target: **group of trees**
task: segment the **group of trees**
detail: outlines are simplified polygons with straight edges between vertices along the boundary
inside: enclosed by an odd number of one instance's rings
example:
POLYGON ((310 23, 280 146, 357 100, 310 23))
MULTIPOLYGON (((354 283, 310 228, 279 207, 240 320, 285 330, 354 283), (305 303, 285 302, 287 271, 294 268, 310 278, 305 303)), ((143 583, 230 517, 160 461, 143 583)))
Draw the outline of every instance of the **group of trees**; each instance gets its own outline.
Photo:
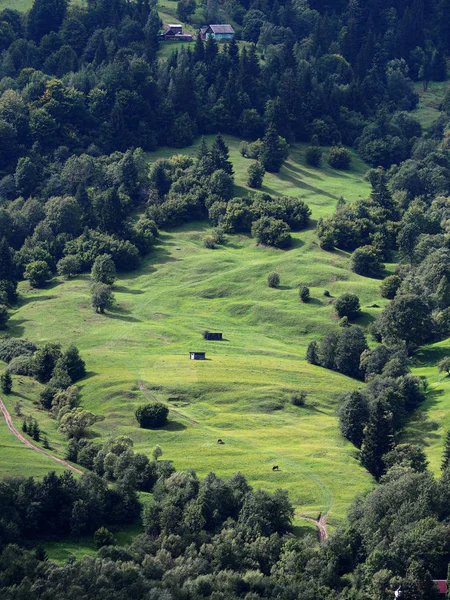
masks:
POLYGON ((270 195, 256 192, 244 198, 233 196, 233 169, 228 148, 219 134, 210 149, 203 138, 196 160, 186 156, 177 155, 170 159, 159 159, 153 164, 150 174, 150 180, 154 193, 149 200, 146 210, 147 218, 160 226, 174 226, 194 220, 208 218, 213 225, 221 226, 224 232, 236 233, 240 232, 251 233, 260 243, 286 249, 291 243, 290 231, 303 229, 308 225, 311 212, 308 206, 300 199, 289 197, 274 198, 270 195))

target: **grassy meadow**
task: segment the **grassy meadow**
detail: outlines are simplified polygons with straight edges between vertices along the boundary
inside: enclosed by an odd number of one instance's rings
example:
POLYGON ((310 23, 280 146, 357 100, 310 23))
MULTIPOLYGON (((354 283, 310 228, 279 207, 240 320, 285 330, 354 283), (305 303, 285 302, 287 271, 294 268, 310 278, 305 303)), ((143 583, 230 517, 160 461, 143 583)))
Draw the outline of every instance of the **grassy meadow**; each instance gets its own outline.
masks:
MULTIPOLYGON (((310 229, 294 234, 294 246, 288 251, 258 247, 250 237, 229 235, 225 244, 212 251, 202 245, 209 228, 205 223, 196 223, 161 233, 158 246, 138 271, 121 276, 115 286, 117 310, 101 317, 90 308, 89 281, 86 274, 68 282, 57 279, 45 290, 31 290, 25 281, 20 284, 21 301, 10 322, 10 334, 41 342, 48 341, 75 342, 86 361, 89 373, 81 383, 82 405, 105 418, 95 426, 95 436, 130 434, 137 450, 149 453, 157 443, 163 448, 164 458, 172 460, 177 469, 194 468, 202 477, 211 470, 226 477, 240 470, 253 485, 273 491, 277 487, 287 488, 299 514, 315 515, 330 510, 330 524, 338 525, 355 493, 372 488, 372 479, 358 464, 354 448, 340 437, 335 414, 338 396, 342 391, 358 387, 361 383, 308 364, 304 359, 307 344, 338 324, 323 290, 328 289, 333 297, 350 290, 358 294, 363 305, 384 304, 378 293, 379 282, 354 275, 348 268, 348 255, 342 252, 328 253, 319 249, 315 233, 316 219, 331 214, 341 194, 349 201, 368 195, 369 187, 364 178, 366 167, 355 155, 351 172, 341 173, 327 167, 315 170, 304 165, 304 145, 295 146, 287 163, 278 175, 267 175, 263 189, 273 194, 297 195, 305 199, 314 211, 310 229), (159 399, 171 408, 169 425, 157 431, 139 430, 133 412, 146 399, 159 399), (306 408, 292 407, 289 396, 299 389, 309 392, 306 408), (312 301, 306 305, 298 301, 298 283, 311 287, 312 301), (223 331, 223 342, 205 342, 201 334, 205 329, 223 331), (282 281, 279 289, 269 289, 266 282, 268 272, 278 270, 282 281), (192 350, 207 351, 207 361, 190 361, 188 353, 192 350), (274 463, 280 466, 280 472, 271 472, 274 463), (223 446, 216 444, 219 437, 225 441, 223 446)), ((246 194, 245 173, 251 161, 241 158, 238 139, 226 137, 236 173, 236 194, 246 194)), ((34 405, 32 395, 23 410, 33 407, 56 453, 63 453, 64 445, 53 423, 34 405)), ((368 324, 382 309, 365 309, 360 324, 368 324)), ((172 148, 149 155, 149 161, 176 153, 172 148)), ((7 468, 22 471, 22 459, 7 468)), ((196 144, 182 152, 196 153, 196 144)), ((16 399, 8 400, 11 410, 16 399)))

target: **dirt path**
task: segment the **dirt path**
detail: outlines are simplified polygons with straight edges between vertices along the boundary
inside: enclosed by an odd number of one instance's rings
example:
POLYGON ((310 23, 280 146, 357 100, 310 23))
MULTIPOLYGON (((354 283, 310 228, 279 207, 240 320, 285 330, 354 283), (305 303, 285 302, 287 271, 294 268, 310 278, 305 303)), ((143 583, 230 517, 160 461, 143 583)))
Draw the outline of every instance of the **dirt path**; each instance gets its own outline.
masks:
POLYGON ((15 427, 12 420, 11 416, 6 407, 2 399, 0 397, 0 409, 2 413, 7 426, 13 435, 21 442, 31 449, 44 455, 53 460, 57 462, 68 469, 79 474, 85 474, 79 469, 78 469, 67 462, 40 448, 32 443, 21 434, 15 427))
POLYGON ((313 522, 318 529, 319 541, 322 543, 328 539, 327 524, 327 515, 321 515, 318 520, 311 517, 299 514, 295 516, 297 516, 310 521, 313 522))
MULTIPOLYGON (((187 421, 192 425, 197 426, 201 425, 196 421, 190 418, 169 406, 169 408, 170 412, 178 416, 178 417, 187 421)), ((142 380, 138 380, 137 384, 139 388, 145 395, 150 396, 152 400, 157 400, 146 387, 142 380)))

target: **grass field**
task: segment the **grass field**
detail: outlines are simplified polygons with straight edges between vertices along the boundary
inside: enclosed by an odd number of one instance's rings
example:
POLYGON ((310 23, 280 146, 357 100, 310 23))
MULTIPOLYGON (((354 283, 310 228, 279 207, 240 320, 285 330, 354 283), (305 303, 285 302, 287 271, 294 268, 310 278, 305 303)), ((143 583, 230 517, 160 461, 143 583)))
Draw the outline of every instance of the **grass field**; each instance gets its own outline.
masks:
POLYGON ((419 120, 422 126, 426 129, 438 118, 441 113, 439 107, 444 98, 450 82, 448 80, 443 82, 430 82, 425 92, 423 88, 423 82, 419 82, 415 83, 415 89, 419 96, 419 103, 418 108, 410 113, 419 120))
MULTIPOLYGON (((338 524, 354 494, 371 488, 372 480, 358 464, 353 447, 343 440, 338 430, 335 412, 338 394, 361 384, 334 373, 310 365, 303 360, 309 340, 318 338, 337 323, 323 291, 328 288, 333 296, 352 290, 360 296, 363 307, 376 302, 382 306, 377 281, 364 279, 349 272, 346 253, 327 253, 319 249, 314 230, 316 219, 331 214, 340 195, 351 201, 368 194, 369 188, 364 179, 365 165, 355 157, 352 171, 343 174, 326 167, 315 170, 304 166, 304 146, 297 145, 279 175, 268 175, 263 189, 275 194, 292 194, 304 197, 313 210, 313 222, 308 230, 294 235, 294 247, 288 251, 257 247, 251 237, 230 235, 225 245, 215 250, 204 249, 202 239, 209 229, 203 222, 162 233, 158 247, 138 271, 119 278, 115 291, 119 308, 109 316, 96 315, 89 306, 89 287, 87 275, 65 283, 57 279, 49 289, 32 291, 25 282, 20 284, 21 304, 11 318, 10 332, 39 342, 51 340, 76 343, 87 363, 89 375, 82 383, 82 405, 106 418, 95 427, 96 436, 123 433, 133 436, 137 450, 148 452, 158 443, 178 469, 193 468, 202 476, 211 470, 226 477, 239 470, 247 476, 252 485, 272 490, 280 486, 287 489, 298 511, 313 515, 330 509, 330 524, 338 524), (138 430, 132 413, 147 398, 157 398, 171 406, 170 423, 159 431, 138 430), (289 403, 290 394, 301 388, 309 393, 307 407, 298 409, 289 403), (310 285, 313 299, 307 306, 298 301, 297 283, 310 285), (223 331, 225 342, 205 342, 200 335, 205 329, 223 331), (269 289, 266 284, 267 273, 276 269, 281 275, 281 289, 269 289), (207 362, 189 361, 189 350, 207 350, 207 362), (272 464, 279 464, 281 470, 272 474, 272 464), (222 447, 215 442, 220 436, 226 442, 222 447), (138 382, 143 382, 144 392, 139 389, 138 382)), ((246 194, 245 173, 250 162, 239 155, 237 139, 227 138, 236 172, 236 194, 246 194)), ((44 425, 57 452, 64 449, 52 423, 44 425)), ((381 309, 365 309, 361 322, 368 323, 381 309)), ((162 150, 148 159, 174 154, 174 150, 162 150)), ((196 145, 183 151, 196 153, 196 145)))

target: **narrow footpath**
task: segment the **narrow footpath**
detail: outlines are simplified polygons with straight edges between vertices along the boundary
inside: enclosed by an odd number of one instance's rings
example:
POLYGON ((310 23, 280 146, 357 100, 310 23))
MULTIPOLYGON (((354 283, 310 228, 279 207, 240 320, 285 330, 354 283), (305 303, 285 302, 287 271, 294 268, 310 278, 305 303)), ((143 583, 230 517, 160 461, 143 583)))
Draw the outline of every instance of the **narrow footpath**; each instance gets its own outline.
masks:
POLYGON ((327 515, 322 515, 317 519, 307 516, 298 514, 297 516, 312 522, 318 529, 318 533, 320 544, 326 541, 328 537, 327 524, 327 515))
POLYGON ((27 439, 16 429, 13 423, 11 416, 6 407, 2 399, 0 397, 0 409, 3 415, 5 421, 8 428, 15 437, 21 442, 31 449, 44 455, 53 460, 57 462, 68 469, 78 474, 85 474, 81 470, 73 466, 69 463, 64 460, 57 457, 35 445, 27 439))

